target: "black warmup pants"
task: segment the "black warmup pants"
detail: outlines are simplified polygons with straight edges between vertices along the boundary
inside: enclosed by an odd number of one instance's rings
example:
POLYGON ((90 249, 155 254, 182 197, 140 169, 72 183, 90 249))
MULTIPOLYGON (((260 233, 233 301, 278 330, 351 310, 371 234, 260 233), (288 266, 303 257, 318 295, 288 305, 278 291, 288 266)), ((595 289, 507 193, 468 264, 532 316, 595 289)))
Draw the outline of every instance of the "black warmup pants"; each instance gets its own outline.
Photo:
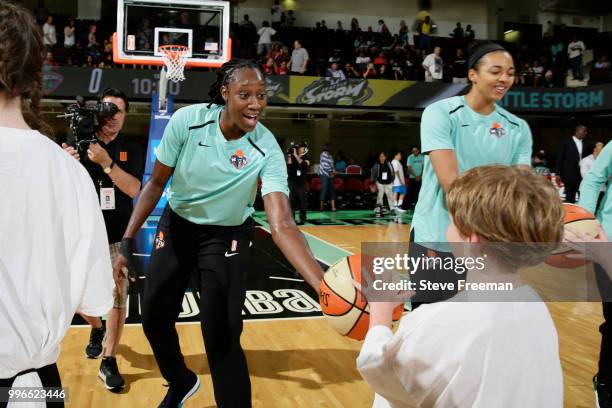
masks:
POLYGON ((598 367, 598 379, 608 383, 612 380, 612 283, 606 272, 600 265, 595 263, 594 265, 598 287, 602 300, 602 305, 604 321, 599 328, 601 335, 601 343, 598 367))
MULTIPOLYGON (((57 366, 54 362, 53 364, 42 367, 38 369, 28 370, 21 373, 11 378, 5 379, 0 379, 0 399, 0 408, 5 408, 9 404, 6 402, 1 402, 2 401, 8 401, 9 390, 18 376, 31 372, 37 372, 41 381, 43 387, 48 388, 62 388, 61 380, 57 366)), ((46 404, 48 408, 64 408, 64 402, 50 402, 48 400, 46 404)))
POLYGON ((568 203, 575 203, 576 201, 576 195, 578 191, 580 184, 580 180, 570 180, 566 182, 564 180, 565 194, 565 201, 568 203))
POLYGON ((242 312, 245 296, 251 237, 254 225, 250 217, 243 225, 231 227, 200 225, 189 222, 175 213, 167 206, 160 220, 145 285, 142 308, 144 332, 151 346, 163 377, 170 383, 186 379, 188 371, 180 347, 175 324, 181 309, 184 294, 193 273, 199 274, 201 282, 200 299, 201 328, 213 383, 215 399, 218 407, 251 407, 251 386, 246 359, 239 340, 243 329, 242 312))
POLYGON ((306 188, 305 180, 293 180, 289 179, 288 181, 290 193, 290 201, 293 213, 297 210, 299 210, 300 216, 300 221, 305 222, 307 218, 308 198, 306 188))
POLYGON ((409 178, 408 193, 408 197, 409 205, 413 207, 415 206, 418 200, 418 198, 421 186, 421 182, 413 178, 409 178))

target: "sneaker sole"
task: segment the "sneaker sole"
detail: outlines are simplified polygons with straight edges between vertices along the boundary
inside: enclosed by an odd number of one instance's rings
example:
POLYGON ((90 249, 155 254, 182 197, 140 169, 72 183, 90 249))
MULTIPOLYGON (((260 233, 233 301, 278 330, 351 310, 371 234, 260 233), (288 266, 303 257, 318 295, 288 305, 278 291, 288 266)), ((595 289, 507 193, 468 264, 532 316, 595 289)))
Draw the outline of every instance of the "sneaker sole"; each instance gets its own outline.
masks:
POLYGON ((125 384, 121 386, 115 387, 109 387, 106 383, 106 377, 100 370, 98 373, 98 377, 103 381, 104 385, 107 389, 111 391, 120 390, 124 388, 125 386, 125 384))
POLYGON ((179 408, 182 408, 186 400, 188 399, 196 393, 199 389, 201 384, 199 378, 196 374, 196 382, 192 388, 185 396, 182 400, 179 405, 179 408))

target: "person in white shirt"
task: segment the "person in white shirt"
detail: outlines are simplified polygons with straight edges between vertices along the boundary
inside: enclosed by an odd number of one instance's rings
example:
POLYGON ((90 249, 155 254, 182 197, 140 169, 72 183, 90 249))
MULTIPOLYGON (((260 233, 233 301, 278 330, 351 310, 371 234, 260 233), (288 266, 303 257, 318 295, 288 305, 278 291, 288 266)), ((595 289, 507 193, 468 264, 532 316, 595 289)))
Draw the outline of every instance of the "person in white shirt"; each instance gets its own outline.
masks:
POLYGON ((581 160, 580 164, 580 168, 581 176, 583 179, 587 176, 591 169, 596 159, 605 145, 601 142, 596 142, 593 149, 593 153, 586 157, 581 160))
POLYGON ((578 40, 576 36, 573 36, 572 39, 568 46, 568 50, 569 66, 572 72, 573 78, 577 80, 582 80, 582 55, 586 48, 582 41, 578 40))
POLYGON ((43 26, 44 44, 49 47, 54 47, 57 42, 55 25, 54 27, 53 22, 53 18, 50 14, 43 26))
MULTIPOLYGON (((0 200, 0 254, 0 278, 3 294, 0 299, 0 401, 6 401, 10 387, 61 387, 61 379, 56 365, 60 344, 77 310, 94 315, 104 315, 112 306, 112 273, 104 223, 95 189, 85 169, 39 130, 47 131, 40 117, 40 102, 42 94, 43 37, 30 12, 9 2, 0 2, 0 43, 7 45, 0 48, 0 78, 11 78, 11 81, 0 81, 0 185, 5 199, 0 200), (28 99, 30 115, 25 119, 21 109, 22 99, 28 99)), ((56 401, 54 406, 64 406, 63 401, 56 401)), ((45 406, 44 402, 26 406, 45 406)))
POLYGON ((395 195, 396 203, 395 210, 401 212, 406 212, 402 207, 404 198, 407 192, 403 168, 403 166, 401 162, 402 158, 402 153, 399 151, 397 151, 392 162, 392 166, 395 173, 392 190, 396 196, 395 195))
POLYGON ((446 235, 455 255, 466 254, 482 267, 468 268, 466 283, 510 283, 513 289, 505 291, 485 291, 463 290, 447 301, 423 305, 403 317, 395 334, 391 331, 392 313, 398 302, 391 301, 395 293, 375 293, 374 285, 361 284, 362 291, 371 299, 385 297, 385 302, 371 301, 369 330, 357 359, 357 369, 375 393, 374 407, 494 407, 498 408, 531 407, 561 408, 563 404, 563 382, 556 329, 546 306, 535 291, 522 283, 518 272, 519 268, 540 264, 563 237, 563 207, 558 193, 547 180, 520 166, 487 165, 470 169, 458 177, 449 188, 446 198, 451 221, 446 235), (509 247, 499 247, 499 242, 516 243, 542 243, 538 245, 524 244, 511 257, 507 254, 509 247))
POLYGON ((262 28, 258 32, 259 37, 258 44, 258 55, 267 55, 272 49, 272 41, 271 36, 276 35, 276 30, 270 27, 268 21, 263 21, 262 28))
POLYGON ((423 61, 422 65, 425 71, 425 81, 428 82, 441 81, 443 77, 443 60, 441 56, 441 48, 438 46, 434 48, 434 52, 426 56, 423 61))
POLYGON ((271 8, 271 15, 272 27, 277 30, 281 27, 281 17, 284 11, 283 7, 280 4, 280 0, 274 0, 274 2, 271 8))
POLYGON ((64 47, 66 48, 70 48, 75 45, 75 30, 74 19, 70 18, 72 19, 69 19, 67 24, 64 29, 64 47))
POLYGON ((337 62, 333 62, 330 67, 330 68, 327 69, 326 74, 325 76, 339 79, 343 80, 346 79, 344 72, 340 69, 339 70, 339 66, 337 62))

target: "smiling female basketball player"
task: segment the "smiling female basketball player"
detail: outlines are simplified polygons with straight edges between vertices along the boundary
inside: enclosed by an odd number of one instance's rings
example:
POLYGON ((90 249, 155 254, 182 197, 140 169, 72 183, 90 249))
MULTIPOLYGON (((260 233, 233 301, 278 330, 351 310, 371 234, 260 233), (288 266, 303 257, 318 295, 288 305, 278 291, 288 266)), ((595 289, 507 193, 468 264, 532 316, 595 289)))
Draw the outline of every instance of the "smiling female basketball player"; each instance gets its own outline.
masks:
POLYGON ((243 324, 241 313, 245 298, 251 233, 254 223, 251 218, 259 178, 261 178, 264 204, 274 241, 289 261, 312 287, 318 290, 322 272, 294 221, 288 198, 287 174, 284 156, 273 134, 258 121, 268 102, 264 77, 258 65, 250 62, 233 60, 223 65, 210 91, 211 103, 194 105, 178 110, 169 121, 157 153, 157 159, 151 180, 146 184, 136 205, 124 237, 121 256, 114 269, 125 266, 134 246, 134 236, 157 203, 169 178, 173 176, 168 195, 168 204, 160 220, 145 286, 143 304, 143 328, 153 350, 163 376, 169 383, 169 391, 159 407, 177 407, 199 388, 199 378, 185 366, 174 325, 181 309, 182 300, 193 269, 201 275, 201 311, 202 331, 213 383, 216 402, 219 407, 249 407, 251 403, 250 381, 245 356, 240 343, 243 324))
MULTIPOLYGON (((513 85, 515 70, 512 56, 500 45, 489 42, 478 44, 470 53, 468 77, 471 83, 468 94, 443 99, 428 106, 423 113, 421 123, 421 149, 426 155, 424 166, 422 186, 413 219, 410 237, 411 245, 411 256, 417 257, 428 253, 428 249, 438 249, 437 254, 443 257, 451 256, 440 243, 446 243, 445 233, 450 221, 449 214, 444 204, 446 191, 459 174, 471 168, 487 164, 530 165, 532 145, 531 133, 527 123, 504 109, 497 104, 513 85)), ((427 274, 435 273, 438 280, 456 280, 458 276, 442 276, 443 272, 431 270, 427 274)), ((417 301, 433 301, 442 299, 417 293, 417 301)))

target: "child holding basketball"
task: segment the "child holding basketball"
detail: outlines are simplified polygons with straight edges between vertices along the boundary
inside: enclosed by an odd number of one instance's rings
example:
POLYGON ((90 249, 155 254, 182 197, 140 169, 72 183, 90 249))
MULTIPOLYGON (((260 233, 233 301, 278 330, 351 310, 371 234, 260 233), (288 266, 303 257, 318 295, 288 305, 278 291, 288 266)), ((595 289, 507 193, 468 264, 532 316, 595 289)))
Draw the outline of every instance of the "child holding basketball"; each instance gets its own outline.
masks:
POLYGON ((512 282, 513 290, 496 294, 495 302, 490 301, 491 293, 461 291, 449 301, 423 305, 403 318, 395 335, 391 330, 392 311, 398 304, 391 302, 371 302, 370 327, 357 361, 358 370, 377 394, 373 406, 494 407, 561 407, 563 403, 563 386, 556 331, 547 308, 533 289, 521 283, 517 269, 538 264, 545 258, 550 247, 561 241, 563 233, 563 210, 559 195, 548 181, 523 168, 491 165, 471 169, 459 176, 448 189, 446 201, 451 220, 445 236, 449 242, 464 244, 472 250, 479 248, 487 254, 487 268, 483 270, 469 269, 467 282, 512 282), (520 251, 514 251, 514 256, 502 256, 498 245, 510 246, 520 244, 520 251))

